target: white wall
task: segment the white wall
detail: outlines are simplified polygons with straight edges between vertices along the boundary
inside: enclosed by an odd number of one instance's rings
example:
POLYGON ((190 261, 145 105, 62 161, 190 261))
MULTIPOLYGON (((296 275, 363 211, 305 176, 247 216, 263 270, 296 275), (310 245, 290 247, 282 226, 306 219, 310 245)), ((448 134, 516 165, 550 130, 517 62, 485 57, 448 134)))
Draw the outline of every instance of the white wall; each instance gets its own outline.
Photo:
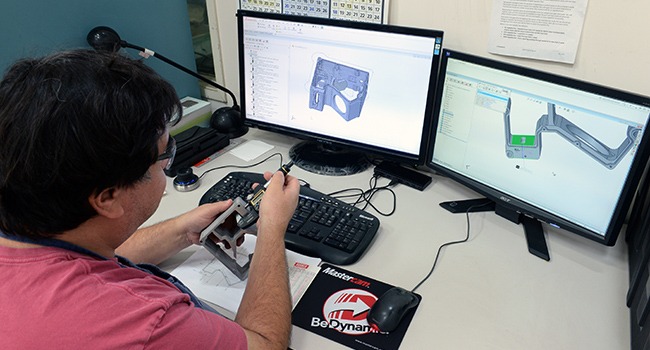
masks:
MULTIPOLYGON (((487 52, 487 47, 492 0, 390 0, 389 23, 400 25, 444 30, 445 34, 443 46, 449 48, 571 77, 644 95, 650 96, 650 26, 647 19, 650 12, 650 0, 589 0, 582 34, 578 49, 576 61, 574 65, 494 55, 487 52)), ((235 14, 239 1, 233 0, 207 0, 216 2, 219 37, 222 53, 225 82, 228 87, 238 92, 237 34, 235 14)))

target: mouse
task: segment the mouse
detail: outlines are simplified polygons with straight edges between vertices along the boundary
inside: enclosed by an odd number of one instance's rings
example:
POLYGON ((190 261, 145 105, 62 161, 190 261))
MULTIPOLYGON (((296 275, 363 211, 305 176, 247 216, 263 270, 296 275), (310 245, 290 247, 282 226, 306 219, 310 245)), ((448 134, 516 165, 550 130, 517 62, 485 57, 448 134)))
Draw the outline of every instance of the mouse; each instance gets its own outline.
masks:
POLYGON ((391 332, 395 330, 407 312, 419 304, 419 300, 415 293, 399 287, 393 287, 384 293, 373 305, 368 313, 367 318, 369 324, 381 332, 391 332))

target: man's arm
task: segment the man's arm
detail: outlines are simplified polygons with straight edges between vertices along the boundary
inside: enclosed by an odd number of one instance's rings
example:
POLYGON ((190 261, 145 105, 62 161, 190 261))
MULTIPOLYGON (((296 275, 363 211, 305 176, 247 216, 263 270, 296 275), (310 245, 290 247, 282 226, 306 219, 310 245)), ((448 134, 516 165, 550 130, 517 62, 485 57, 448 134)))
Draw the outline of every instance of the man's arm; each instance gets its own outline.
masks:
POLYGON ((299 190, 299 184, 296 178, 289 176, 285 178, 281 172, 275 172, 260 205, 260 217, 257 224, 258 228, 256 247, 251 263, 247 285, 235 321, 244 328, 247 337, 249 349, 287 349, 291 328, 291 300, 285 251, 284 236, 288 223, 296 208, 299 190))
POLYGON ((192 244, 198 244, 200 232, 212 222, 215 218, 233 203, 229 201, 205 204, 191 210, 179 216, 148 227, 142 228, 137 231, 116 249, 116 254, 123 256, 136 263, 146 263, 157 264, 174 255, 192 244))

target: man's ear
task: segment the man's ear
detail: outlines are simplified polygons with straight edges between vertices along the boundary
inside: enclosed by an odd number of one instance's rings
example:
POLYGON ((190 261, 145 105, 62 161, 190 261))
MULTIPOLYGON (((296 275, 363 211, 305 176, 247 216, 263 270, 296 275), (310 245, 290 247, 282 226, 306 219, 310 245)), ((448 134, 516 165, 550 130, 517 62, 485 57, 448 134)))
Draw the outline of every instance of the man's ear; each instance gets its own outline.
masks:
POLYGON ((123 194, 123 190, 113 187, 102 190, 101 192, 93 194, 89 196, 89 203, 99 215, 109 218, 116 218, 121 217, 124 213, 124 209, 118 197, 123 194))

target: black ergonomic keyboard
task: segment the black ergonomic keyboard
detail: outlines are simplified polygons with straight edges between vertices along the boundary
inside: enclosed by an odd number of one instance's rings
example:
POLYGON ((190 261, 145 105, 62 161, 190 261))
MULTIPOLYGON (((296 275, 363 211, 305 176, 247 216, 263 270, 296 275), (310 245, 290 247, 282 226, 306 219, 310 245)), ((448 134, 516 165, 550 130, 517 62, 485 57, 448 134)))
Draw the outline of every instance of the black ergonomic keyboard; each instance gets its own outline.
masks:
MULTIPOLYGON (((305 186, 301 186, 298 206, 288 226, 285 236, 286 247, 299 253, 319 258, 326 262, 339 265, 355 263, 367 248, 374 237, 380 225, 378 218, 367 212, 305 186)), ((257 183, 262 184, 266 182, 262 174, 246 172, 231 172, 210 188, 201 198, 199 205, 239 197, 245 199, 248 194, 252 193, 252 184, 257 183)))

